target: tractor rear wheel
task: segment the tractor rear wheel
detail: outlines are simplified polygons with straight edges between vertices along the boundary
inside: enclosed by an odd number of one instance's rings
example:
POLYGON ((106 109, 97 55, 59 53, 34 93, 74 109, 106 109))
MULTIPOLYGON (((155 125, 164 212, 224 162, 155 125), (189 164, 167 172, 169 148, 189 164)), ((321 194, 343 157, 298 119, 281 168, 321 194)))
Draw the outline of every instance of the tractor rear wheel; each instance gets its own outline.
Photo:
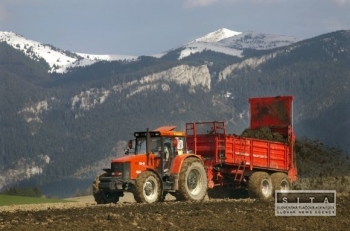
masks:
POLYGON ((162 190, 159 177, 153 172, 149 171, 146 171, 139 174, 136 180, 136 183, 135 188, 133 192, 134 198, 138 203, 152 203, 156 202, 161 201, 162 197, 162 190))
POLYGON ((273 187, 271 179, 268 173, 264 172, 255 172, 249 177, 248 188, 249 197, 253 198, 262 199, 266 200, 271 198, 272 196, 273 191, 273 187))
POLYGON ((98 204, 117 203, 119 200, 119 194, 115 193, 113 193, 99 189, 100 177, 108 176, 107 175, 107 173, 100 174, 102 175, 97 176, 93 183, 93 194, 94 198, 97 203, 98 204))
POLYGON ((188 159, 184 160, 179 177, 179 190, 176 194, 177 201, 178 200, 200 201, 204 199, 207 193, 207 176, 204 167, 201 162, 197 159, 193 158, 188 159))
POLYGON ((274 191, 275 190, 288 191, 292 189, 291 183, 287 175, 287 174, 279 172, 271 174, 271 178, 274 191))

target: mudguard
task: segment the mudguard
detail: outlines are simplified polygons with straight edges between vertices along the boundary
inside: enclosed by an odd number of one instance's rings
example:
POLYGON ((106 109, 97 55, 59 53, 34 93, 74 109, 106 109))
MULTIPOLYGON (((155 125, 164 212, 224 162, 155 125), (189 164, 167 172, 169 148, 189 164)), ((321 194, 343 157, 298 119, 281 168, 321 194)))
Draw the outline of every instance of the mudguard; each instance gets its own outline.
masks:
POLYGON ((174 158, 171 165, 170 170, 170 174, 173 175, 179 174, 181 170, 182 164, 184 160, 190 157, 194 157, 202 161, 199 155, 189 154, 182 154, 184 155, 179 155, 174 158))

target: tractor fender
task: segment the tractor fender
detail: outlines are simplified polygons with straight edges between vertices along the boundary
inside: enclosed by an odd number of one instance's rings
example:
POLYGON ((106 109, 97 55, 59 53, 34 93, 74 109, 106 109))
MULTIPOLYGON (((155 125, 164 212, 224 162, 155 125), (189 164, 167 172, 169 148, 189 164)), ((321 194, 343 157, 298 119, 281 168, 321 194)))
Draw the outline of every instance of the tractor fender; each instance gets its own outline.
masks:
POLYGON ((184 160, 190 157, 194 157, 198 159, 202 162, 200 156, 192 154, 182 154, 184 155, 179 155, 174 158, 171 165, 170 170, 170 174, 179 174, 181 170, 182 165, 184 160))
POLYGON ((183 154, 175 157, 172 162, 170 169, 170 174, 173 182, 172 189, 173 190, 178 190, 179 186, 178 183, 179 179, 179 175, 181 170, 182 165, 185 159, 192 157, 198 159, 203 163, 202 158, 201 160, 200 156, 192 154, 183 154))
POLYGON ((154 168, 148 167, 144 170, 147 171, 148 171, 152 172, 157 175, 161 183, 161 186, 163 184, 162 180, 162 176, 158 173, 160 172, 155 171, 154 168))

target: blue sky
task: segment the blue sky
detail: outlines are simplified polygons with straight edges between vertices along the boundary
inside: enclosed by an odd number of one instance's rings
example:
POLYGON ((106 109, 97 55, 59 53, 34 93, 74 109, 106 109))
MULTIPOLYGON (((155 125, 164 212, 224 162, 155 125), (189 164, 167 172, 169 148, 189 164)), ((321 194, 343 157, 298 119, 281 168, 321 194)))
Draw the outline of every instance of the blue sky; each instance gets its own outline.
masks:
POLYGON ((344 29, 350 30, 350 0, 55 0, 0 0, 0 31, 12 31, 29 39, 48 44, 70 51, 94 54, 149 55, 158 53, 178 47, 206 34, 222 28, 243 32, 252 31, 291 36, 302 38, 309 38, 326 33, 344 29))

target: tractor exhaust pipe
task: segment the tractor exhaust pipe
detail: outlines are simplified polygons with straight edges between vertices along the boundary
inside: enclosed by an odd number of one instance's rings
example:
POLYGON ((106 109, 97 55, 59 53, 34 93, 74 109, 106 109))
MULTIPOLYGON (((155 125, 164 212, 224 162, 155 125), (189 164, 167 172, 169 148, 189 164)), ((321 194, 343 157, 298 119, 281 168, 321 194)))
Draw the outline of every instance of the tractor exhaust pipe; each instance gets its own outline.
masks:
POLYGON ((147 163, 148 167, 150 164, 150 154, 151 140, 149 130, 149 128, 147 128, 146 133, 146 149, 147 163))

